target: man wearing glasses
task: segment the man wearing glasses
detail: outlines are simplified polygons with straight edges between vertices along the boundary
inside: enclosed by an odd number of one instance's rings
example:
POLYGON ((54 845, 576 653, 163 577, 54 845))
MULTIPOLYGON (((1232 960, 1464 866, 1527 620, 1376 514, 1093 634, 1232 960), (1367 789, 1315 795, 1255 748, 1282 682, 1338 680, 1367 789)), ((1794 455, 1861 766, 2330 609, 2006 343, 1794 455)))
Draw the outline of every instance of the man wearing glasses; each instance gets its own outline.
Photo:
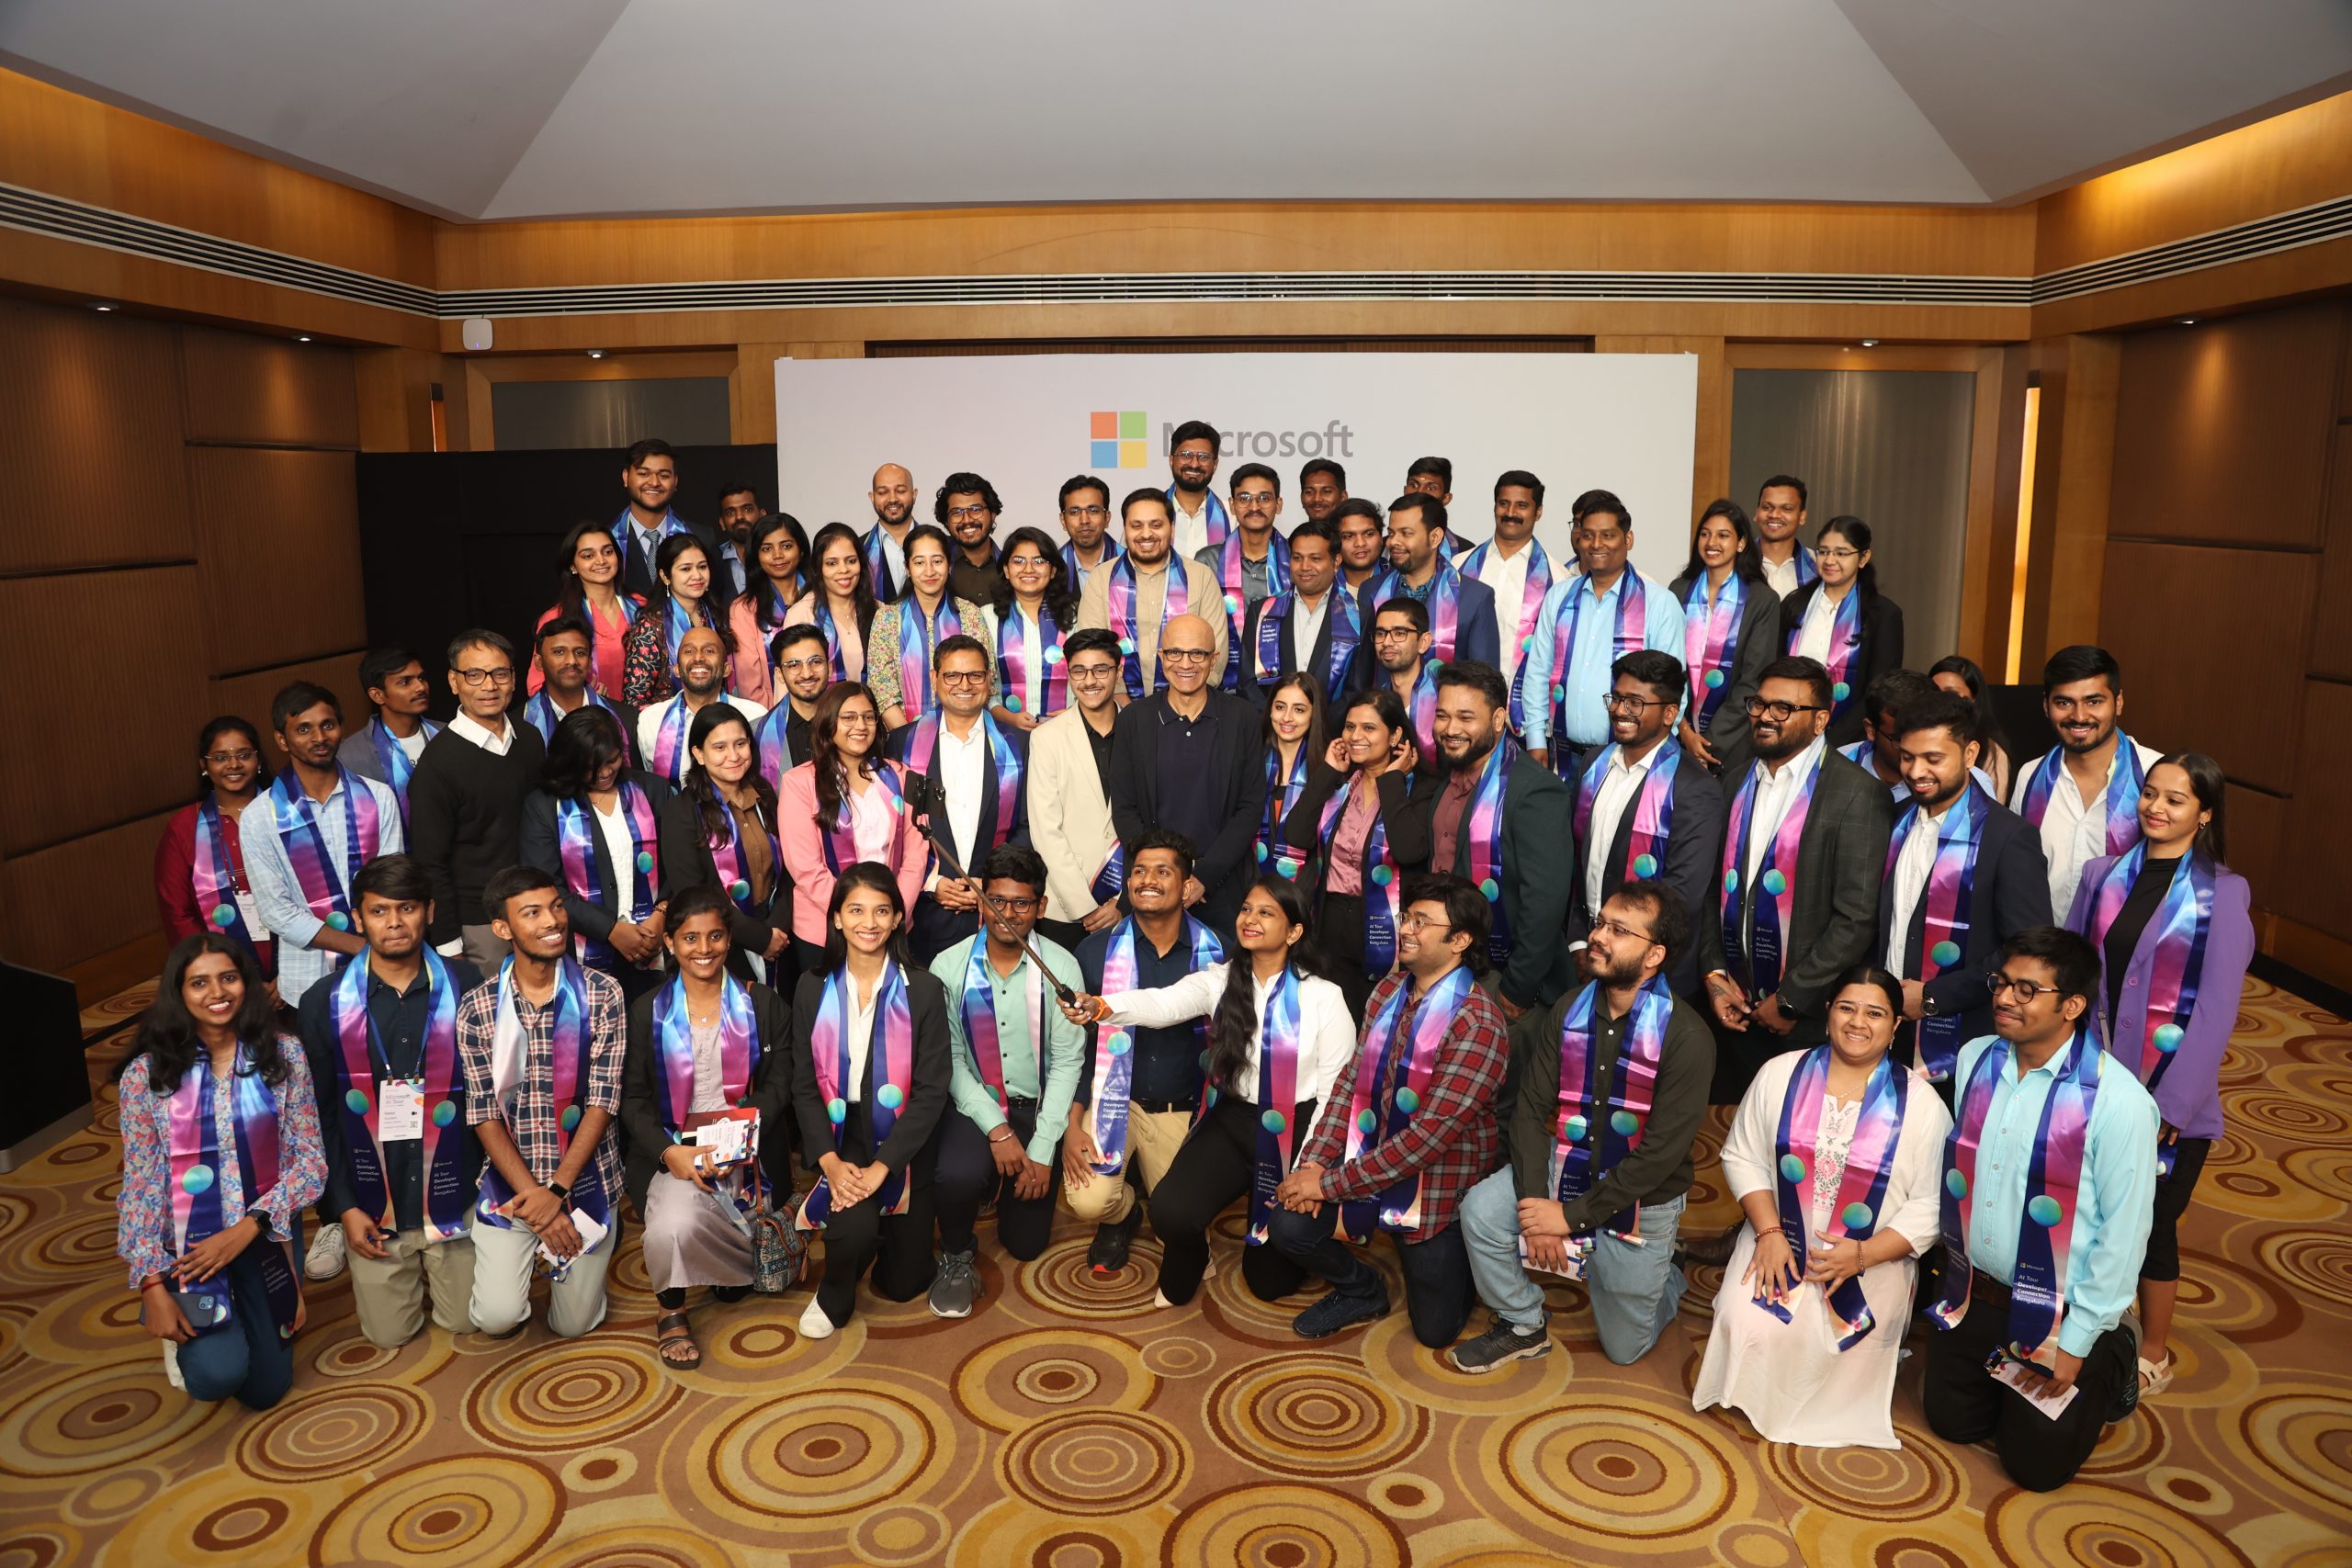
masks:
POLYGON ((1001 558, 993 532, 1002 503, 990 483, 978 473, 961 472, 949 476, 934 499, 934 520, 952 536, 958 548, 951 561, 949 586, 950 594, 983 605, 993 604, 1004 580, 1001 558))
POLYGON ((1574 544, 1583 573, 1553 584, 1537 614, 1521 678, 1521 707, 1529 754, 1569 780, 1580 777, 1584 762, 1611 738, 1610 717, 1604 705, 1616 659, 1643 648, 1680 657, 1684 650, 1684 620, 1680 604, 1668 589, 1629 566, 1634 533, 1629 511, 1617 495, 1598 489, 1579 494, 1572 507, 1574 544))
POLYGON ((458 716, 424 749, 410 784, 410 848, 434 882, 435 913, 429 938, 445 957, 464 956, 485 975, 494 974, 507 954, 507 943, 496 935, 482 894, 492 874, 518 862, 523 800, 537 786, 545 761, 545 745, 535 728, 514 723, 508 710, 517 684, 514 649, 499 633, 479 628, 459 633, 447 649, 448 681, 458 705, 458 716))
POLYGON ((1290 549, 1275 525, 1283 505, 1278 474, 1267 465, 1250 462, 1233 471, 1228 497, 1235 527, 1221 545, 1201 547, 1193 558, 1219 581, 1227 631, 1227 662, 1220 682, 1226 691, 1238 691, 1249 660, 1241 639, 1255 607, 1272 596, 1288 592, 1291 585, 1290 549))
POLYGON ((1422 773, 1433 774, 1441 771, 1441 756, 1434 732, 1437 660, 1431 655, 1432 643, 1426 604, 1399 595, 1380 604, 1374 616, 1371 639, 1374 663, 1408 714, 1422 773))
POLYGON ((889 757, 933 782, 935 804, 930 811, 932 830, 947 840, 959 872, 952 875, 935 858, 914 909, 909 933, 912 953, 922 963, 977 931, 980 914, 979 884, 969 873, 992 850, 1008 842, 1027 846, 1028 835, 1023 786, 1027 764, 1027 736, 1016 728, 999 726, 986 711, 989 682, 989 662, 983 645, 967 634, 944 637, 933 653, 933 671, 940 700, 937 710, 891 733, 887 743, 889 757))
POLYGON ((1074 592, 1082 592, 1094 571, 1119 556, 1120 547, 1107 536, 1110 492, 1102 481, 1083 473, 1063 482, 1057 497, 1058 514, 1068 542, 1061 552, 1074 592))
POLYGON ((812 757, 809 726, 818 700, 822 696, 830 679, 830 650, 822 631, 811 624, 784 626, 770 645, 774 667, 773 690, 784 697, 754 728, 760 764, 772 788, 780 788, 784 773, 812 757))
POLYGON ((1189 614, 1204 618, 1212 627, 1215 671, 1224 669, 1227 624, 1217 607, 1220 595, 1215 573, 1173 549, 1175 529, 1170 501, 1159 491, 1138 489, 1121 503, 1121 523, 1125 551, 1091 574, 1080 596, 1079 626, 1109 630, 1120 643, 1124 680, 1116 699, 1122 705, 1149 694, 1165 678, 1159 647, 1173 616, 1189 614))
POLYGON ((1031 732, 1027 802, 1032 844, 1046 863, 1049 904, 1039 928, 1065 947, 1074 949, 1089 934, 1108 929, 1120 919, 1125 864, 1110 807, 1110 784, 1119 659, 1116 642, 1106 630, 1080 630, 1063 645, 1070 704, 1031 732))

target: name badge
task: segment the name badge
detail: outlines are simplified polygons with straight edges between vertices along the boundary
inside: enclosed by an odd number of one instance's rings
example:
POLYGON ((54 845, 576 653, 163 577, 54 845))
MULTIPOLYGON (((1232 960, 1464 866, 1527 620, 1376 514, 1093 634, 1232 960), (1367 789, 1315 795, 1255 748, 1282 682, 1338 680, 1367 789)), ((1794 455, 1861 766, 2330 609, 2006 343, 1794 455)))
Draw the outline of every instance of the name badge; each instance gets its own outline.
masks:
POLYGON ((264 923, 255 896, 247 889, 239 889, 234 892, 234 903, 246 931, 255 941, 265 942, 270 940, 271 934, 264 923))
POLYGON ((421 1141, 424 1135, 424 1099, 422 1079, 386 1078, 379 1080, 380 1108, 379 1135, 381 1142, 421 1141))

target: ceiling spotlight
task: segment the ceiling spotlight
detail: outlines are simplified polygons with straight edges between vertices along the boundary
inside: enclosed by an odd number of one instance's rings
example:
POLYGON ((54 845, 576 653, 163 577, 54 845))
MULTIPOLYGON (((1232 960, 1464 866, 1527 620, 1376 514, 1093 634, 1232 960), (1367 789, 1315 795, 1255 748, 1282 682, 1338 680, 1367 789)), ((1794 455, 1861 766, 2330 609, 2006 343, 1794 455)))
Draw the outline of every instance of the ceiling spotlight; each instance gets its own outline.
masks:
POLYGON ((602 359, 605 355, 606 351, 600 349, 592 349, 587 351, 587 356, 593 359, 602 359))
POLYGON ((295 341, 307 344, 312 341, 312 337, 309 334, 296 334, 295 341))
POLYGON ((2190 317, 2179 318, 2178 323, 2185 326, 2196 324, 2196 318, 2190 317))
POLYGON ((99 313, 111 313, 119 308, 111 302, 93 302, 91 308, 99 313))
POLYGON ((1873 348, 1878 345, 1878 339, 1864 339, 1860 341, 1860 345, 1865 348, 1873 348))

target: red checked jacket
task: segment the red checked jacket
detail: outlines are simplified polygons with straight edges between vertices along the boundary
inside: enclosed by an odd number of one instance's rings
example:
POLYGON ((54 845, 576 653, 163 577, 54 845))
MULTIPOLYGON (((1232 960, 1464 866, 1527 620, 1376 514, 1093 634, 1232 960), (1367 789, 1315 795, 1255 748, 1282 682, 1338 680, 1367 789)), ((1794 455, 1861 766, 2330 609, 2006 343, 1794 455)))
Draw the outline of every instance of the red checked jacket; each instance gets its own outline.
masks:
MULTIPOLYGON (((1500 1165, 1497 1103, 1508 1064, 1508 1024, 1486 991, 1473 987, 1438 1045, 1438 1059, 1424 1103, 1398 1135, 1373 1146, 1353 1161, 1344 1160, 1349 1116, 1358 1072, 1369 1057, 1376 1064, 1384 1042, 1364 1042, 1327 1098, 1300 1160, 1323 1166, 1322 1194, 1328 1201, 1363 1201, 1418 1171, 1421 1178, 1421 1225, 1397 1235, 1409 1244, 1433 1237, 1453 1223, 1463 1193, 1500 1165)), ((1376 1017, 1396 987, 1410 982, 1400 969, 1384 978, 1370 996, 1364 1016, 1376 1017)), ((1375 1106, 1385 1120, 1393 1094, 1384 1089, 1375 1106)))

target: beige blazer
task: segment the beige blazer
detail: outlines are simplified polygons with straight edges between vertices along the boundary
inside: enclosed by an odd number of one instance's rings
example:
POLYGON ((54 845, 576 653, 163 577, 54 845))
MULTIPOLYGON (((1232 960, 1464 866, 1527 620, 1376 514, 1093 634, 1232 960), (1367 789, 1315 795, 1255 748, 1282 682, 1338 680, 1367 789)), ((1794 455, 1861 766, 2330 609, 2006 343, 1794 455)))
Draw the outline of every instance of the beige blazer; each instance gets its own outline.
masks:
POLYGON ((1039 725, 1029 736, 1027 801, 1030 840, 1047 866, 1047 918, 1076 922, 1097 907, 1091 889, 1094 878, 1117 841, 1110 807, 1096 771, 1081 713, 1074 705, 1039 725))
MULTIPOLYGON (((1220 686, 1227 660, 1228 618, 1224 612, 1222 590, 1216 575, 1194 560, 1170 561, 1186 572, 1186 613, 1196 614, 1209 625, 1213 639, 1208 682, 1213 688, 1220 686)), ((1142 695, 1149 695, 1158 686, 1157 653, 1167 593, 1167 576, 1165 572, 1138 576, 1136 638, 1143 682, 1142 695)), ((1080 628, 1108 629, 1108 587, 1112 573, 1106 567, 1091 572, 1080 599, 1078 625, 1080 628)), ((1124 694, 1126 691, 1122 675, 1118 690, 1124 694)))

